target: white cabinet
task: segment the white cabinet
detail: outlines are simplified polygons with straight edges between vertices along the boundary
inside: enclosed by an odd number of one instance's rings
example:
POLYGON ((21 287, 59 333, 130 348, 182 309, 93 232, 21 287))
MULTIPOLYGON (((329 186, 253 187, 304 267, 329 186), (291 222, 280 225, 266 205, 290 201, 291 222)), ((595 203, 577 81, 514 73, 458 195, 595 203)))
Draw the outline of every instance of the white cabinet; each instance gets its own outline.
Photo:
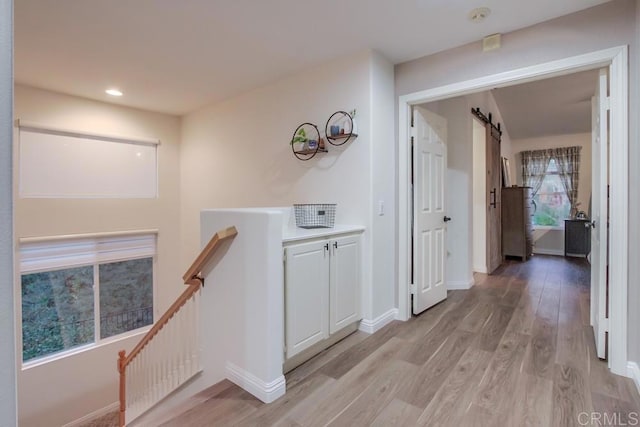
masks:
POLYGON ((333 334, 361 319, 361 274, 360 235, 347 235, 339 238, 323 238, 310 241, 306 243, 294 244, 285 247, 285 318, 286 358, 288 359, 328 338, 333 334))
POLYGON ((329 333, 329 242, 312 242, 290 246, 286 250, 285 279, 285 336, 287 349, 286 356, 290 357, 327 338, 329 333))
POLYGON ((329 333, 332 334, 356 321, 361 320, 360 259, 360 236, 352 235, 333 239, 331 243, 330 272, 329 293, 330 298, 329 309, 329 333))

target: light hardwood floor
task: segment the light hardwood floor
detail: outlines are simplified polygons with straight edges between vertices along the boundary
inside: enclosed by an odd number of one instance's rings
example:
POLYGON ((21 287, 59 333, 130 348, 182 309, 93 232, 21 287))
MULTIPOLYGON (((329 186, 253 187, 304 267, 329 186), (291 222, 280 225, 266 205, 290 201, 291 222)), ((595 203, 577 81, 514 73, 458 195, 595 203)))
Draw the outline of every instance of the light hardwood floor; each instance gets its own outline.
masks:
POLYGON ((611 374, 603 361, 596 358, 592 329, 589 325, 589 272, 586 260, 536 256, 527 263, 508 261, 493 276, 476 275, 476 286, 469 290, 449 292, 447 300, 407 322, 394 322, 371 336, 358 331, 288 374, 286 395, 272 404, 263 404, 230 382, 224 381, 194 397, 163 426, 486 426, 539 426, 630 425, 640 418, 640 398, 631 380, 611 374), (600 423, 590 422, 592 413, 600 414, 600 423), (618 424, 603 424, 605 414, 618 424))

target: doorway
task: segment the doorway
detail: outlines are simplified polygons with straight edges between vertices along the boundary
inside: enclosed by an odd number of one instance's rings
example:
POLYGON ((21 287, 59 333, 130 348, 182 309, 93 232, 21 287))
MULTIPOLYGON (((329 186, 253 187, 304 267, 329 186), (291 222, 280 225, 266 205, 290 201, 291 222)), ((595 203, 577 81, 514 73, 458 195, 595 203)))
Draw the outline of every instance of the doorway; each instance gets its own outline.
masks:
POLYGON ((479 273, 488 273, 487 264, 486 242, 487 240, 486 213, 487 209, 486 204, 486 133, 485 124, 481 122, 478 118, 472 115, 472 199, 473 203, 472 210, 472 270, 479 273))
POLYGON ((409 115, 411 106, 499 87, 503 87, 584 70, 608 67, 610 72, 611 157, 610 161, 611 177, 611 236, 610 257, 615 263, 609 270, 610 293, 609 310, 611 314, 609 339, 610 343, 609 366, 614 373, 626 376, 626 335, 627 309, 626 305, 628 256, 627 249, 627 230, 628 226, 627 211, 628 170, 627 163, 628 142, 627 127, 628 120, 627 105, 627 47, 618 47, 520 69, 401 96, 399 102, 399 128, 398 169, 399 173, 398 186, 399 209, 398 213, 399 259, 398 284, 399 308, 399 318, 406 319, 410 318, 409 301, 410 244, 409 231, 410 194, 408 187, 408 150, 409 115))

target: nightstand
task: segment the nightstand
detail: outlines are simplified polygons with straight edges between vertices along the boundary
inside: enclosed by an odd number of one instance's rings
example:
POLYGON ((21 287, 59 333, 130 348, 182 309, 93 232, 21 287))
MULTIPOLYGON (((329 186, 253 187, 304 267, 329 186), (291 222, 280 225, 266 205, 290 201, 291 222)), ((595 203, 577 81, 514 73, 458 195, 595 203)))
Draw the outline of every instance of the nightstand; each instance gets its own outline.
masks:
POLYGON ((586 219, 574 219, 570 220, 565 220, 565 242, 564 255, 566 256, 571 255, 586 256, 590 253, 591 245, 591 235, 590 237, 591 230, 590 221, 586 219))

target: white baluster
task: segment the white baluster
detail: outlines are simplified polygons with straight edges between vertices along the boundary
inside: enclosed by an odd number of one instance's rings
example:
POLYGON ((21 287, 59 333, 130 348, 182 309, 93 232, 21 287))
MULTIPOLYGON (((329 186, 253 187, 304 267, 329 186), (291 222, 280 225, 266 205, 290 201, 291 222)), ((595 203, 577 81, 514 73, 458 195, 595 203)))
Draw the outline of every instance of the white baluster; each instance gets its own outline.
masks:
POLYGON ((129 398, 131 406, 135 406, 138 396, 138 360, 136 356, 131 363, 130 376, 131 383, 130 387, 131 391, 130 394, 130 398, 129 398))
POLYGON ((189 302, 187 301, 180 312, 178 313, 180 317, 179 322, 179 346, 178 350, 179 368, 179 373, 180 383, 184 382, 186 377, 185 364, 185 338, 187 331, 188 325, 186 321, 187 312, 189 308, 189 302))
POLYGON ((199 288, 137 355, 126 368, 126 396, 127 420, 132 420, 150 408, 192 377, 200 369, 200 331, 201 327, 200 316, 200 290, 199 288))
POLYGON ((146 346, 142 352, 142 370, 144 374, 144 407, 146 408, 151 402, 149 391, 151 383, 151 375, 149 375, 149 350, 146 346))
POLYGON ((199 361, 200 331, 200 296, 201 290, 198 290, 194 295, 193 312, 193 316, 194 320, 192 332, 191 358, 193 368, 193 372, 199 371, 200 367, 199 361))
POLYGON ((148 386, 147 382, 146 357, 146 352, 144 348, 139 355, 140 360, 141 376, 141 406, 146 408, 147 402, 147 390, 148 386))
POLYGON ((129 388, 130 390, 128 394, 129 395, 128 400, 130 405, 133 406, 135 403, 137 395, 137 358, 134 358, 130 364, 129 374, 130 386, 129 388))
POLYGON ((167 368, 166 356, 167 352, 167 332, 164 328, 160 333, 158 338, 159 340, 160 363, 161 379, 161 395, 166 395, 168 390, 167 379, 168 375, 167 368))
POLYGON ((142 403, 144 386, 144 382, 142 362, 142 354, 138 353, 136 360, 136 386, 137 390, 136 397, 137 406, 139 407, 142 403))
POLYGON ((148 379, 149 377, 148 384, 149 384, 148 393, 150 405, 152 405, 155 403, 154 388, 155 384, 154 369, 154 363, 153 359, 154 357, 153 348, 149 345, 147 349, 148 357, 148 364, 147 368, 148 372, 148 379))
POLYGON ((177 314, 178 318, 172 323, 173 338, 174 336, 173 343, 172 354, 174 375, 173 378, 173 383, 172 387, 174 388, 178 387, 180 378, 180 374, 179 370, 180 366, 179 355, 180 325, 179 318, 179 314, 177 314))
POLYGON ((150 350, 151 354, 153 367, 153 401, 156 402, 160 400, 160 391, 158 388, 160 381, 158 365, 159 360, 158 349, 158 341, 154 338, 151 342, 152 346, 150 350))
POLYGON ((192 374, 191 353, 192 340, 191 342, 193 327, 193 312, 194 296, 192 296, 187 303, 185 315, 186 317, 186 324, 185 328, 183 332, 185 337, 185 352, 184 356, 185 360, 185 372, 188 379, 192 374))
POLYGON ((175 387, 176 379, 174 350, 175 348, 175 319, 172 318, 170 322, 167 325, 168 330, 168 334, 170 338, 169 346, 167 354, 169 366, 169 373, 170 371, 169 380, 169 388, 172 389, 175 387))
POLYGON ((131 365, 127 365, 125 368, 125 409, 128 409, 129 406, 131 401, 132 379, 131 374, 131 365))

